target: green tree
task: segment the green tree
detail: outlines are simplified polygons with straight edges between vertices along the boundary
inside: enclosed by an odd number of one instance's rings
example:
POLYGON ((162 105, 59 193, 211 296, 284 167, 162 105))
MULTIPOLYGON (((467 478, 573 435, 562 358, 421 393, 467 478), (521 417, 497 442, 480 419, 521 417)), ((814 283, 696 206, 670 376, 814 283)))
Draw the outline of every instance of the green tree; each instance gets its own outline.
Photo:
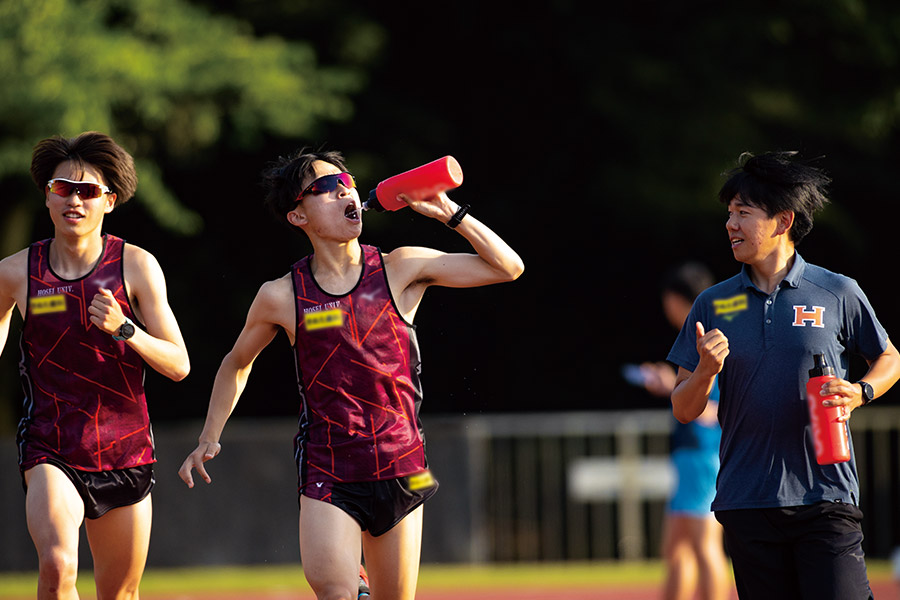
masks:
MULTIPOLYGON (((140 182, 135 200, 169 233, 187 235, 198 233, 203 225, 200 215, 177 200, 158 163, 202 164, 204 153, 223 143, 238 150, 252 149, 268 135, 299 137, 312 135, 323 122, 349 119, 353 108, 351 96, 362 84, 361 70, 322 66, 311 44, 255 34, 250 25, 234 18, 218 15, 183 0, 39 0, 0 0, 0 167, 0 190, 4 191, 5 217, 0 223, 0 253, 3 257, 26 246, 43 205, 28 175, 32 148, 38 140, 57 134, 71 136, 90 129, 107 132, 135 156, 140 182)), ((15 394, 8 349, 0 394, 15 394)), ((8 428, 9 420, 0 409, 0 429, 8 428)))

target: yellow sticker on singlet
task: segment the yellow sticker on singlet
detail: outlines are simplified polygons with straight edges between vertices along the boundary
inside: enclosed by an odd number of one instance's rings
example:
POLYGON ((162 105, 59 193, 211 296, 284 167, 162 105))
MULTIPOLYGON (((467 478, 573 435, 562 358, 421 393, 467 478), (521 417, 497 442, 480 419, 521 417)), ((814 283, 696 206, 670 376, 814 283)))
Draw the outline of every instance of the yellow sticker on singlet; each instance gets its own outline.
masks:
POLYGON ((45 296, 29 298, 29 310, 30 314, 35 315, 62 312, 66 311, 66 302, 64 293, 45 296))
POLYGON ((409 488, 410 491, 416 491, 422 489, 428 488, 434 485, 434 478, 430 471, 425 471, 420 473, 408 476, 409 488))
POLYGON ((307 331, 312 331, 320 329, 335 327, 339 327, 343 325, 343 311, 339 308, 329 310, 304 314, 304 323, 307 331))

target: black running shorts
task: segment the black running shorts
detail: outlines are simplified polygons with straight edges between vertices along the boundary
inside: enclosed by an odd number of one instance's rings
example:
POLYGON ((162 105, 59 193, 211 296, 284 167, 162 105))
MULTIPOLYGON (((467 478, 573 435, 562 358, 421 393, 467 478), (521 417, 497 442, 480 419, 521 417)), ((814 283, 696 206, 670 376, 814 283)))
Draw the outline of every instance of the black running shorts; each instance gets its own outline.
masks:
POLYGON ((336 482, 322 482, 306 484, 300 491, 300 495, 333 504, 354 518, 363 530, 377 537, 387 532, 437 491, 439 484, 429 470, 409 476, 381 481, 344 483, 336 482))
MULTIPOLYGON (((49 460, 45 462, 59 469, 70 479, 84 502, 85 518, 96 519, 102 516, 111 509, 135 504, 147 497, 155 483, 152 463, 127 469, 93 472, 76 469, 59 461, 49 460)), ((23 472, 23 486, 27 487, 24 482, 23 472)))

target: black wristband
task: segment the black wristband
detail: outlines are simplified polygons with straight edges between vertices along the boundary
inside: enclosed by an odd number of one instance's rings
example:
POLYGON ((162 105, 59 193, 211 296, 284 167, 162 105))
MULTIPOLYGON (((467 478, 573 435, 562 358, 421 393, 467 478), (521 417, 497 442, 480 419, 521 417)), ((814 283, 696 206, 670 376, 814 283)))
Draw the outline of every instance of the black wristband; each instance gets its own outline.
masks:
POLYGON ((456 213, 451 218, 446 224, 450 228, 452 229, 457 227, 468 212, 471 206, 467 204, 460 207, 456 213))

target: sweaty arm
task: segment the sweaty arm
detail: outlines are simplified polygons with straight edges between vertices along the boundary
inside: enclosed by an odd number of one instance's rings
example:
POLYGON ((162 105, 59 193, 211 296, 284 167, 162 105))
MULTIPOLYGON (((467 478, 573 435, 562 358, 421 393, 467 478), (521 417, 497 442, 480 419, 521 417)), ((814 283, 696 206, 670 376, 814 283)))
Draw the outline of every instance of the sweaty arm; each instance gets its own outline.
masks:
POLYGON ((0 261, 0 354, 3 349, 8 338, 14 308, 18 304, 21 310, 24 305, 25 300, 27 280, 27 250, 23 250, 0 261))
MULTIPOLYGON (((125 280, 136 311, 146 327, 146 331, 136 327, 134 334, 127 342, 152 369, 173 380, 180 381, 190 372, 190 363, 185 343, 174 315, 168 303, 165 278, 161 268, 153 255, 140 248, 127 244, 123 255, 125 280)), ((116 334, 125 320, 121 307, 110 290, 101 289, 94 297, 88 309, 92 323, 109 334, 116 334)))
POLYGON ((7 297, 0 297, 0 352, 1 354, 8 337, 11 319, 15 305, 15 302, 9 302, 7 297))
POLYGON ((269 282, 262 286, 250 308, 245 324, 233 348, 224 358, 216 374, 205 423, 197 447, 185 460, 178 473, 189 487, 193 487, 192 469, 196 469, 198 474, 208 484, 211 479, 204 466, 205 462, 215 457, 221 450, 220 439, 226 423, 244 390, 256 357, 274 338, 280 328, 284 329, 292 340, 294 315, 292 284, 288 275, 278 280, 269 282))
POLYGON ((12 320, 13 311, 18 304, 20 314, 24 317, 28 291, 28 249, 26 248, 3 259, 0 263, 0 352, 2 352, 9 334, 9 327, 12 320))
MULTIPOLYGON (((471 244, 476 253, 458 253, 450 254, 429 248, 415 247, 401 247, 386 256, 392 288, 399 292, 397 296, 405 316, 413 314, 427 286, 432 285, 463 288, 474 287, 515 280, 523 273, 524 265, 518 254, 492 230, 468 213, 454 229, 471 244)), ((417 212, 446 224, 460 208, 444 192, 434 197, 418 201, 406 199, 410 207, 417 212)))
POLYGON ((700 360, 694 372, 680 366, 671 398, 675 418, 682 423, 687 423, 701 416, 706 409, 716 377, 723 367, 729 351, 727 338, 720 330, 716 329, 706 332, 702 324, 697 321, 696 328, 697 348, 700 360))

